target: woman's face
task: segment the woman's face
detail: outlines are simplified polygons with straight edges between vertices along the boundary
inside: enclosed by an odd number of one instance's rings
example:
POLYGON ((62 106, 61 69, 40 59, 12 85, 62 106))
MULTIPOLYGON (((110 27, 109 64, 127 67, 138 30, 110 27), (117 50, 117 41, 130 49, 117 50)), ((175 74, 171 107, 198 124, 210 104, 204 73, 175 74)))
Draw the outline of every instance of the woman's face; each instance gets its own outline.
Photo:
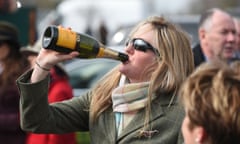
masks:
POLYGON ((0 61, 4 60, 8 55, 10 50, 10 49, 7 44, 1 44, 0 47, 0 61))
MULTIPOLYGON (((119 71, 123 74, 127 76, 131 83, 132 82, 138 82, 147 81, 150 79, 143 75, 144 70, 151 65, 156 62, 156 55, 152 50, 148 49, 145 51, 138 50, 134 48, 134 45, 132 40, 125 48, 125 50, 129 57, 129 60, 121 65, 120 66, 119 71)), ((150 44, 151 46, 156 48, 155 38, 155 34, 150 24, 146 24, 139 28, 131 38, 131 40, 134 39, 140 39, 150 44)), ((140 41, 139 41, 140 43, 142 42, 140 41)))

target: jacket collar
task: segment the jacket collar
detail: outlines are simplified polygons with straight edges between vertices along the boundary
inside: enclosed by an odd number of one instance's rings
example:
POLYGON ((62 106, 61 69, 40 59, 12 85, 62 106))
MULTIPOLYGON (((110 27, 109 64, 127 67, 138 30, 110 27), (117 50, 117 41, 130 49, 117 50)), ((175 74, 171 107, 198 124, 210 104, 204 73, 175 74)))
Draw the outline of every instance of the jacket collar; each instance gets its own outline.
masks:
MULTIPOLYGON (((164 107, 168 107, 170 102, 172 98, 172 95, 162 95, 160 96, 154 100, 151 106, 151 110, 150 123, 155 120, 158 119, 164 115, 164 111, 163 109, 164 107)), ((136 137, 137 137, 141 135, 138 135, 142 129, 144 125, 145 115, 145 109, 140 109, 142 110, 139 110, 131 121, 127 126, 122 132, 118 138, 118 139, 122 139, 124 137, 128 135, 134 131, 139 131, 139 133, 137 133, 136 137)), ((111 128, 110 129, 112 130, 110 131, 115 130, 115 135, 116 133, 116 131, 115 118, 112 123, 113 124, 111 128), (114 126, 114 129, 113 128, 114 126)), ((175 98, 170 106, 171 105, 175 104, 176 102, 175 98)), ((152 129, 152 131, 155 131, 155 129, 152 129)), ((114 118, 114 114, 113 112, 113 116, 114 118)), ((111 133, 113 132, 109 132, 111 133)))

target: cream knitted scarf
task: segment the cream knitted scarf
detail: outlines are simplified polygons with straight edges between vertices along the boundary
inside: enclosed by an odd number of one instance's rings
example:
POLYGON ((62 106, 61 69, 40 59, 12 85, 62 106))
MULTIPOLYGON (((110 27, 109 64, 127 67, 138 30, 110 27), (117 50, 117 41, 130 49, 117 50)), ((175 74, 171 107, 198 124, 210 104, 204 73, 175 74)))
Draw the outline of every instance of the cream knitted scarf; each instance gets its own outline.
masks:
MULTIPOLYGON (((145 107, 147 104, 147 99, 149 84, 149 82, 135 83, 127 83, 126 78, 125 76, 121 76, 120 83, 119 81, 119 86, 113 90, 112 95, 113 106, 113 110, 115 113, 116 126, 117 130, 117 135, 119 136, 122 132, 123 130, 133 118, 134 114, 130 114, 127 112, 133 112, 145 107)), ((155 95, 153 95, 153 100, 155 97, 155 95)))
POLYGON ((147 97, 149 85, 149 82, 136 83, 132 83, 124 84, 124 85, 120 82, 119 86, 113 90, 112 95, 113 107, 113 111, 116 112, 129 112, 140 109, 146 106, 147 102, 147 97))

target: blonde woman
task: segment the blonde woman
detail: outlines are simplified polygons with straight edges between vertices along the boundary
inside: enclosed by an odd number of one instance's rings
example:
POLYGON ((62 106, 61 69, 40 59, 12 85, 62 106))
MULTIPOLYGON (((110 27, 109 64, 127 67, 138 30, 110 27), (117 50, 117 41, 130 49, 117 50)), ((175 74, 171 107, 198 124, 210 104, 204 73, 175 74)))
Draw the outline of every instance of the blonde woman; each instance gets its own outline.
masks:
POLYGON ((187 80, 181 89, 180 96, 186 112, 182 127, 182 131, 184 136, 185 144, 239 144, 240 142, 240 75, 240 61, 231 64, 231 66, 228 66, 222 62, 213 62, 204 64, 199 67, 187 80))
POLYGON ((19 78, 17 82, 21 93, 21 122, 23 130, 41 133, 62 133, 76 131, 90 131, 91 143, 98 144, 108 144, 112 143, 124 144, 129 143, 133 144, 146 143, 153 144, 157 143, 168 144, 182 144, 181 125, 184 115, 184 110, 178 105, 177 98, 177 93, 181 84, 192 71, 194 67, 192 52, 187 34, 178 27, 169 22, 162 17, 152 16, 137 25, 130 35, 129 39, 126 43, 125 52, 129 56, 129 60, 119 65, 111 71, 91 90, 87 94, 68 101, 48 105, 47 101, 48 79, 49 72, 46 70, 49 69, 58 62, 74 58, 79 54, 76 51, 69 54, 64 54, 49 50, 42 49, 37 59, 37 63, 32 71, 30 71, 19 78))

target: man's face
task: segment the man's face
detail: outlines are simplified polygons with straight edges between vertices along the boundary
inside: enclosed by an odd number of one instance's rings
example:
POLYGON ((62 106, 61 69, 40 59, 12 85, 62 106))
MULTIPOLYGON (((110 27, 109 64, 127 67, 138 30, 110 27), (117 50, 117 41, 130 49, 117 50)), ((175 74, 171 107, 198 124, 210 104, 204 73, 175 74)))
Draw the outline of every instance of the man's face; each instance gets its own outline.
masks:
POLYGON ((236 31, 233 19, 228 15, 221 13, 216 13, 213 15, 211 28, 205 33, 206 44, 210 52, 210 58, 219 57, 222 59, 226 59, 227 60, 233 58, 236 49, 235 45, 236 39, 236 31))
POLYGON ((236 32, 236 47, 238 48, 236 48, 239 52, 240 50, 240 21, 238 20, 233 21, 235 22, 236 32))

